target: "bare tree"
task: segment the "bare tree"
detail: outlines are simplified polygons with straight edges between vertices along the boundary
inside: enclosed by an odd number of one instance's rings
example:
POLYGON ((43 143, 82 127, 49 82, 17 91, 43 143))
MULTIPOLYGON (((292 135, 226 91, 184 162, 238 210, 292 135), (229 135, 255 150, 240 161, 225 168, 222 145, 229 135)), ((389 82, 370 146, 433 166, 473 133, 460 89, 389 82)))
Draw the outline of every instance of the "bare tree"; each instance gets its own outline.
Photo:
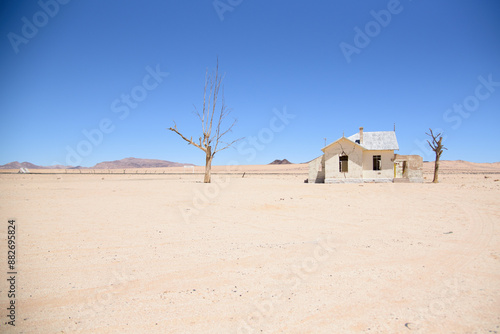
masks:
POLYGON ((176 133, 189 144, 194 146, 205 152, 206 161, 205 170, 204 183, 211 183, 211 165, 215 154, 229 147, 242 138, 237 139, 230 142, 225 142, 221 139, 230 132, 236 123, 236 119, 225 129, 223 129, 224 120, 229 116, 232 111, 225 104, 223 88, 220 99, 219 94, 223 77, 218 72, 218 58, 215 73, 209 74, 207 69, 205 79, 205 83, 203 99, 203 108, 201 112, 195 107, 195 113, 202 123, 203 136, 199 138, 198 142, 193 141, 192 137, 188 138, 180 133, 175 122, 173 127, 167 129, 176 133), (220 103, 220 107, 216 106, 220 103))
POLYGON ((443 154, 443 149, 448 149, 442 145, 442 139, 441 132, 434 136, 432 129, 429 129, 431 134, 427 133, 426 134, 432 138, 432 142, 431 143, 428 139, 427 141, 432 150, 435 152, 435 161, 434 174, 433 183, 438 183, 438 178, 439 162, 442 152, 443 154))

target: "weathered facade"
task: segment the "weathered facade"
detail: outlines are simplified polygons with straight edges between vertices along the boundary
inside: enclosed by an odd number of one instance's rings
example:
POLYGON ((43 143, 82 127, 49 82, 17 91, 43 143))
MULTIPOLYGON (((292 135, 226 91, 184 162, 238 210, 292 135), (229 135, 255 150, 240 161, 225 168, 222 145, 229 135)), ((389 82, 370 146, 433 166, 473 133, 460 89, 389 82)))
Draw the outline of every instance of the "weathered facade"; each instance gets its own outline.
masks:
POLYGON ((396 136, 394 131, 364 132, 362 127, 359 132, 349 137, 342 137, 322 149, 324 154, 309 163, 309 183, 348 183, 371 182, 393 182, 397 179, 402 182, 422 182, 422 158, 418 156, 406 156, 394 154, 394 150, 399 150, 396 136))
POLYGON ((403 155, 395 154, 394 163, 394 182, 414 182, 419 183, 423 182, 423 158, 418 155, 403 155))

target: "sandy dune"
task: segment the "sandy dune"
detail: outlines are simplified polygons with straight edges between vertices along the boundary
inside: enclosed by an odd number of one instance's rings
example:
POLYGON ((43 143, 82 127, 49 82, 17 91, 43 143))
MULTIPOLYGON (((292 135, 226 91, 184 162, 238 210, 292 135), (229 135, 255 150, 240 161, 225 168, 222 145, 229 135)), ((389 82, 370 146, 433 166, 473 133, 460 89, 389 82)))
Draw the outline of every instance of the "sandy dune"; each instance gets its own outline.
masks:
MULTIPOLYGON (((2 278, 0 285, 2 331, 14 333, 234 333, 492 333, 500 331, 500 164, 472 165, 457 161, 442 164, 441 184, 430 184, 431 168, 426 163, 426 184, 305 184, 307 165, 215 167, 214 184, 202 184, 200 175, 183 169, 157 169, 156 174, 123 173, 82 175, 74 171, 57 174, 0 174, 1 250, 6 260, 7 220, 15 217, 17 224, 17 292, 16 327, 5 328, 8 282, 2 278)), ((4 260, 2 277, 6 277, 7 265, 4 260)))

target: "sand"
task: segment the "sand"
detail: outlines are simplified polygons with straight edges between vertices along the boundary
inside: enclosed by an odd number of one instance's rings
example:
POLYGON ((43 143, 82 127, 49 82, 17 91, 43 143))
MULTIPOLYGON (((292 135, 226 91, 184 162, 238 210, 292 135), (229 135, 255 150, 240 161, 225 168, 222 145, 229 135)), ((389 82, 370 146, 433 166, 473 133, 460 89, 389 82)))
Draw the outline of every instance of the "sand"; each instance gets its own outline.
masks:
POLYGON ((404 333, 487 333, 500 331, 500 168, 499 164, 471 165, 450 162, 444 164, 440 184, 431 184, 431 169, 427 163, 424 184, 352 184, 340 185, 306 184, 307 165, 214 167, 219 173, 210 185, 201 183, 202 176, 192 171, 161 169, 144 173, 134 171, 111 171, 107 174, 82 174, 64 171, 54 174, 0 174, 0 250, 2 254, 0 293, 1 332, 16 333, 404 333), (17 226, 16 327, 6 325, 8 304, 7 227, 9 218, 15 218, 17 226))

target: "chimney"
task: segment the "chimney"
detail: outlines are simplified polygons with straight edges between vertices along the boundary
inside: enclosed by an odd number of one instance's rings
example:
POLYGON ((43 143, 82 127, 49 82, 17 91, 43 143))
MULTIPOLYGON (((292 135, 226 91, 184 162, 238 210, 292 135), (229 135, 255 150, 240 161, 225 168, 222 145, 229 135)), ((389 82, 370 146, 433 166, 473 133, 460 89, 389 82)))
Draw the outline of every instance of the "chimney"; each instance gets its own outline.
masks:
POLYGON ((360 127, 359 130, 359 143, 362 144, 363 144, 363 127, 360 127))

